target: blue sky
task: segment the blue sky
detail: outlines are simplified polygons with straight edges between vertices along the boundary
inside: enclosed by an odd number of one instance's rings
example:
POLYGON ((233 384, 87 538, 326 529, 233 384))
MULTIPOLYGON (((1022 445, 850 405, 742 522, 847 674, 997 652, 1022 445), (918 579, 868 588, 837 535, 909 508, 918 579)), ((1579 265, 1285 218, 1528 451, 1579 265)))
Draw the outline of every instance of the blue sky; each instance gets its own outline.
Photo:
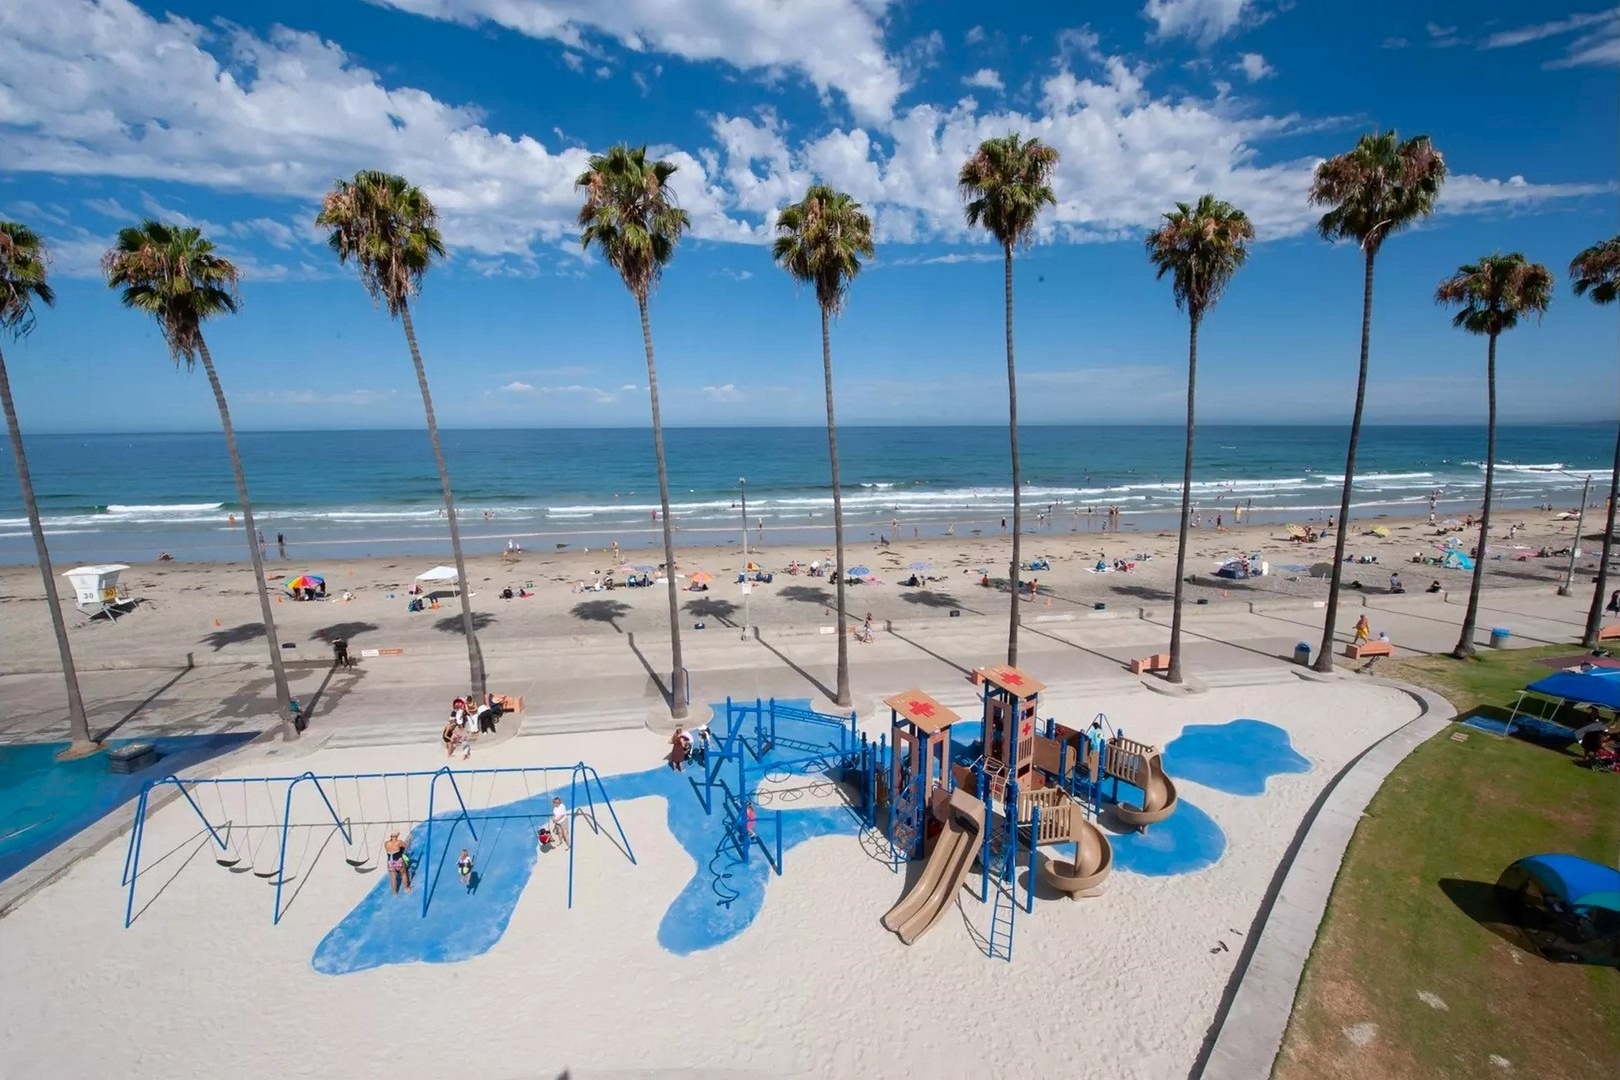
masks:
MULTIPOLYGON (((1443 274, 1491 250, 1521 250, 1562 274, 1574 252, 1617 231, 1616 132, 1620 7, 1500 1, 1465 24, 1459 5, 1365 0, 1353 9, 1287 0, 1188 0, 991 6, 908 0, 298 0, 256 5, 189 0, 11 0, 0 6, 0 214, 29 223, 52 241, 58 304, 26 343, 4 345, 20 414, 27 430, 212 428, 217 422, 203 378, 174 373, 155 331, 95 279, 96 261, 118 228, 147 215, 198 222, 243 267, 243 312, 208 329, 238 424, 250 428, 415 426, 422 416, 401 334, 327 252, 311 221, 329 181, 367 167, 403 172, 437 201, 451 258, 429 276, 416 318, 442 423, 493 426, 646 424, 646 378, 634 305, 613 273, 578 250, 573 181, 592 148, 644 141, 680 166, 675 188, 694 223, 652 304, 665 416, 669 423, 818 423, 822 420, 816 307, 768 259, 773 214, 816 177, 850 191, 875 214, 879 249, 833 333, 841 418, 849 422, 1001 422, 1005 419, 999 254, 964 226, 954 173, 978 139, 1017 130, 1059 147, 1058 205, 1018 264, 1018 344, 1023 415, 1031 422, 1176 421, 1183 404, 1186 325, 1141 252, 1142 234, 1175 201, 1210 191, 1249 212, 1260 243, 1201 336, 1201 410, 1212 421, 1343 422, 1353 393, 1361 276, 1359 253, 1320 241, 1304 196, 1314 164, 1377 125, 1431 135, 1453 172, 1435 219, 1388 242, 1379 261, 1369 419, 1469 421, 1484 417, 1483 342, 1454 331, 1429 298, 1443 274)), ((1562 288, 1547 318, 1504 339, 1500 363, 1504 419, 1612 419, 1620 394, 1615 317, 1562 288)))

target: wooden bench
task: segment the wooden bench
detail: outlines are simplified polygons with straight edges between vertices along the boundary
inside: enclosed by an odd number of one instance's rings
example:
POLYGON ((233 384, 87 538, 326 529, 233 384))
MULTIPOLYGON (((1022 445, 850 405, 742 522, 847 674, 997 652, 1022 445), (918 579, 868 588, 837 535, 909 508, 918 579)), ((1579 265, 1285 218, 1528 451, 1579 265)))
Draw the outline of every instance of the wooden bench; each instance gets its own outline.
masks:
POLYGON ((1344 654, 1347 658, 1356 659, 1379 656, 1393 656, 1393 646, 1392 642, 1375 640, 1359 644, 1350 644, 1345 647, 1344 654))
POLYGON ((1601 641, 1608 640, 1620 640, 1620 624, 1615 624, 1601 627, 1596 638, 1601 641))
POLYGON ((1154 654, 1147 657, 1130 660, 1128 666, 1131 674, 1139 674, 1164 671, 1168 671, 1170 664, 1170 658, 1168 654, 1154 654))

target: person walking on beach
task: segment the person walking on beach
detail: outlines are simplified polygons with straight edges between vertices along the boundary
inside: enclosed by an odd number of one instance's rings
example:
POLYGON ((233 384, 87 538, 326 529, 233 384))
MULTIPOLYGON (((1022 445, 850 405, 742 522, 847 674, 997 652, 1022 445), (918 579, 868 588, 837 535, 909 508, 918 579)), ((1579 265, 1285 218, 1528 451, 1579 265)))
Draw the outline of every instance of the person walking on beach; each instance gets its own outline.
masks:
POLYGON ((278 554, 280 558, 284 559, 287 557, 285 535, 278 531, 277 536, 278 554))
POLYGON ((570 846, 568 831, 568 808, 560 797, 554 797, 552 801, 551 828, 554 835, 564 846, 570 846))
POLYGON ((262 528, 257 531, 257 540, 262 558, 265 554, 266 550, 266 541, 262 528))
POLYGON ((398 895, 402 882, 407 893, 412 889, 410 857, 406 843, 400 839, 400 832, 394 831, 384 845, 386 867, 390 877, 393 895, 398 895))
POLYGON ((670 767, 675 771, 680 772, 684 771, 684 763, 688 754, 688 746, 682 728, 677 727, 670 741, 671 749, 669 757, 670 767))
POLYGON ((1360 645, 1366 643, 1370 638, 1370 624, 1367 616, 1364 614, 1360 616, 1354 628, 1354 645, 1360 645))

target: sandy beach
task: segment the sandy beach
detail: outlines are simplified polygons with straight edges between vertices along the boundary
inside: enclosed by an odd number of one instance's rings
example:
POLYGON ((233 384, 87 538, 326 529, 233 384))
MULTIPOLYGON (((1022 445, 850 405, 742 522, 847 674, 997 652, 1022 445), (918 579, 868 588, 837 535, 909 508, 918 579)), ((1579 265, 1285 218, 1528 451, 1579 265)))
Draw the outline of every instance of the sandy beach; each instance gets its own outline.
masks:
MULTIPOLYGON (((146 563, 125 571, 121 581, 145 601, 113 627, 76 618, 72 634, 79 663, 119 665, 138 657, 183 663, 186 654, 230 654, 250 663, 262 648, 259 611, 246 558, 239 564, 146 563)), ((609 575, 617 564, 607 549, 468 558, 468 575, 482 640, 496 642, 632 633, 667 636, 667 599, 663 587, 575 591, 609 575), (533 594, 501 600, 505 587, 533 594)), ((446 595, 437 610, 408 613, 406 588, 436 561, 427 558, 300 562, 294 548, 287 559, 271 558, 267 574, 277 586, 276 622, 283 642, 298 642, 302 657, 321 654, 329 637, 345 637, 357 649, 436 641, 460 633, 459 604, 446 595), (326 576, 328 599, 295 603, 278 585, 303 571, 326 576)), ((1007 538, 959 536, 848 544, 849 567, 867 567, 874 582, 848 587, 849 618, 899 626, 944 617, 1005 622, 1006 593, 980 584, 983 576, 1006 579, 1007 538), (915 573, 925 579, 919 588, 901 584, 915 573)), ((696 634, 749 624, 764 628, 833 626, 834 588, 827 579, 783 573, 788 566, 830 558, 829 548, 771 543, 760 548, 751 535, 749 559, 775 577, 744 592, 735 579, 745 563, 740 544, 678 547, 683 627, 696 634), (706 592, 684 590, 697 572, 713 575, 706 592)), ((1049 559, 1050 569, 1025 572, 1039 590, 1029 602, 1031 615, 1165 606, 1172 597, 1175 532, 1099 534, 1053 529, 1028 532, 1023 543, 1027 560, 1049 559), (1131 572, 1095 573, 1097 561, 1134 561, 1131 572)), ((1327 595, 1327 580, 1311 572, 1333 556, 1331 539, 1301 544, 1273 525, 1194 529, 1188 551, 1189 602, 1215 604, 1286 598, 1317 600, 1327 595), (1238 581, 1213 577, 1223 561, 1249 553, 1269 563, 1269 575, 1238 581)), ((1415 555, 1437 561, 1446 535, 1470 548, 1478 537, 1452 531, 1440 535, 1424 519, 1377 518, 1357 523, 1346 552, 1378 562, 1346 566, 1345 582, 1360 582, 1367 593, 1386 593, 1392 571, 1413 594, 1437 581, 1446 592, 1468 588, 1469 572, 1412 562, 1415 555)), ((1505 514, 1494 523, 1486 587, 1561 583, 1569 557, 1539 557, 1540 549, 1566 550, 1574 536, 1574 522, 1541 511, 1505 514)), ((36 569, 30 567, 0 567, 0 670, 38 670, 56 665, 36 569)), ((646 567, 661 561, 654 553, 633 552, 619 560, 646 567)), ((1589 542, 1580 570, 1596 568, 1595 545, 1589 542)))

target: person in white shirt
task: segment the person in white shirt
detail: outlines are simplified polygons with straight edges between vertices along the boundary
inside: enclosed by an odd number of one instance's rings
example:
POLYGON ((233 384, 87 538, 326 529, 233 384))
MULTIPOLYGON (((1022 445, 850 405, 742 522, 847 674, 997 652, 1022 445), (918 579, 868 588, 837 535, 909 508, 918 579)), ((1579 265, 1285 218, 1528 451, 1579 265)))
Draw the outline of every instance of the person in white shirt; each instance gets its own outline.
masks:
POLYGON ((552 812, 551 823, 554 837, 565 846, 570 846, 570 841, 567 829, 569 812, 561 797, 554 797, 552 801, 552 812))

